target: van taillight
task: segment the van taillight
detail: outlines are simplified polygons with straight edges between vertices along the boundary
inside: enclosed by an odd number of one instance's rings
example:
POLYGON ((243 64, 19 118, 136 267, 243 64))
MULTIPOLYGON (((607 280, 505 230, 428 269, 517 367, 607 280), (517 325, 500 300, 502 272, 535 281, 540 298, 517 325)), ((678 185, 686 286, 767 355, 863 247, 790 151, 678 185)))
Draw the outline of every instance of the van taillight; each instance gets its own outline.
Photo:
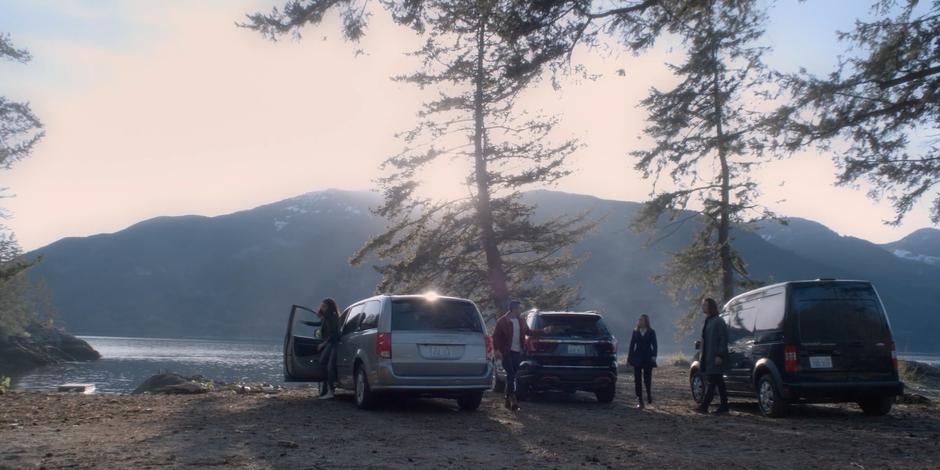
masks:
POLYGON ((493 340, 491 336, 487 335, 485 337, 485 346, 486 358, 491 361, 494 357, 494 349, 493 340))
POLYGON ((376 336, 376 353, 378 357, 387 359, 391 359, 392 348, 391 333, 378 333, 376 336))
POLYGON ((786 345, 784 351, 784 361, 785 371, 788 373, 794 373, 798 371, 798 366, 797 353, 796 346, 790 345, 786 345))
POLYGON ((891 362, 893 370, 898 371, 899 368, 897 354, 896 350, 896 346, 894 343, 890 343, 891 358, 891 362))

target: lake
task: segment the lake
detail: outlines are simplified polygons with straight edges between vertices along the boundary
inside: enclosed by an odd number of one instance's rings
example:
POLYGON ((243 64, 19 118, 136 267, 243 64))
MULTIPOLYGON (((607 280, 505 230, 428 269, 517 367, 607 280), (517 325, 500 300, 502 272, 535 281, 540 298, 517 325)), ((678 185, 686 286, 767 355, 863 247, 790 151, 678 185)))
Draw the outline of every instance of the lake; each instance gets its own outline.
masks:
POLYGON ((94 383, 99 392, 124 393, 132 391, 148 377, 163 371, 170 371, 185 375, 202 375, 208 378, 228 382, 264 382, 283 385, 281 341, 230 341, 82 336, 86 341, 103 356, 101 360, 85 363, 69 363, 38 369, 13 380, 13 389, 54 390, 57 385, 70 382, 85 383, 94 383))
MULTIPOLYGON (((94 383, 100 392, 113 393, 127 393, 132 391, 148 377, 163 371, 170 371, 185 375, 202 375, 210 379, 232 382, 262 382, 284 385, 282 373, 282 343, 278 341, 230 341, 82 336, 89 344, 102 354, 102 360, 86 363, 68 363, 39 369, 13 380, 13 389, 53 390, 60 384, 72 382, 83 383, 94 383)), ((940 366, 940 355, 908 353, 899 355, 904 359, 914 360, 940 366)))

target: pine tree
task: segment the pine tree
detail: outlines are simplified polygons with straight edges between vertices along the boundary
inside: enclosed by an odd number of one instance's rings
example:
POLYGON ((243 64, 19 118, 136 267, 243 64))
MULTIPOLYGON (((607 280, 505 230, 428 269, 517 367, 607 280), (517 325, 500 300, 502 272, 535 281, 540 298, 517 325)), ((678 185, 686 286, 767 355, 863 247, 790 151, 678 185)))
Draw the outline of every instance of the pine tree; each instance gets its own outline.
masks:
POLYGON ((857 21, 854 31, 839 33, 839 38, 848 43, 847 51, 839 60, 836 70, 824 78, 803 72, 785 77, 794 99, 778 111, 775 130, 778 145, 790 151, 796 151, 815 145, 821 150, 832 153, 840 169, 837 183, 848 186, 867 179, 873 186, 870 196, 877 200, 886 194, 894 204, 895 218, 888 223, 899 224, 922 197, 930 197, 930 219, 940 225, 940 156, 933 131, 940 121, 940 1, 921 2, 914 0, 878 0, 873 7, 873 13, 880 18, 867 22, 857 21))
MULTIPOLYGON (((674 298, 686 299, 711 295, 726 301, 733 297, 736 285, 750 283, 745 263, 734 248, 732 226, 771 215, 754 203, 759 188, 747 173, 764 159, 765 151, 761 129, 765 116, 759 109, 771 86, 770 76, 760 57, 767 49, 754 45, 763 33, 764 14, 754 1, 704 0, 685 4, 682 9, 673 11, 665 28, 681 40, 686 52, 683 63, 669 66, 680 83, 668 90, 653 89, 642 103, 649 116, 645 134, 654 141, 650 149, 631 152, 637 159, 636 168, 647 178, 654 179, 657 188, 667 179, 668 190, 655 190, 633 226, 641 230, 672 230, 685 223, 695 224, 694 238, 688 246, 672 256, 658 280, 667 283, 674 298)), ((680 323, 680 330, 687 331, 696 310, 697 304, 680 323)))
MULTIPOLYGON (((384 233, 373 237, 351 260, 361 264, 376 255, 383 263, 375 268, 383 275, 378 291, 420 292, 428 288, 474 299, 491 308, 502 309, 510 297, 524 298, 544 307, 563 308, 577 301, 577 289, 563 282, 580 260, 571 253, 570 246, 594 226, 582 214, 547 220, 536 219, 533 207, 524 201, 522 191, 529 187, 550 185, 569 173, 563 162, 579 145, 574 139, 551 139, 558 118, 527 114, 516 109, 518 95, 542 77, 543 69, 568 50, 562 37, 572 30, 547 27, 522 33, 524 19, 510 2, 466 1, 406 1, 385 3, 397 22, 424 34, 425 45, 413 54, 422 60, 420 70, 397 79, 439 92, 437 98, 423 105, 416 128, 401 135, 407 148, 384 162, 385 175, 378 181, 386 199, 375 211, 389 222, 384 233), (440 201, 420 194, 423 172, 438 161, 468 168, 464 178, 452 183, 466 188, 466 197, 440 201)), ((247 26, 277 37, 305 25, 320 23, 325 12, 341 3, 346 38, 357 39, 363 34, 367 12, 356 2, 290 2, 282 12, 250 16, 247 26)), ((539 14, 552 14, 552 6, 539 14)))
MULTIPOLYGON (((8 168, 14 163, 28 156, 37 142, 43 137, 42 124, 32 111, 28 103, 12 101, 6 97, 0 96, 0 168, 8 168)), ((17 49, 12 43, 8 34, 0 34, 0 60, 8 60, 23 63, 31 61, 31 56, 26 49, 17 49)))

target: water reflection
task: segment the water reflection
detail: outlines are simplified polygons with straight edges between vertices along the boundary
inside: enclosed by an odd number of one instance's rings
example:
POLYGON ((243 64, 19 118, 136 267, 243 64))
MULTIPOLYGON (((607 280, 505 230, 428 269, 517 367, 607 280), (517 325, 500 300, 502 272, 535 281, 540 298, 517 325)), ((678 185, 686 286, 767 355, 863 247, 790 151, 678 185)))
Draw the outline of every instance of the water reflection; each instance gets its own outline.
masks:
POLYGON ((13 389, 28 389, 53 390, 57 385, 69 382, 94 383, 100 392, 130 392, 146 378, 159 372, 170 371, 186 375, 200 374, 209 378, 230 382, 237 381, 282 383, 281 343, 272 341, 227 341, 102 337, 82 337, 103 356, 101 360, 89 363, 70 363, 42 368, 13 380, 13 389))

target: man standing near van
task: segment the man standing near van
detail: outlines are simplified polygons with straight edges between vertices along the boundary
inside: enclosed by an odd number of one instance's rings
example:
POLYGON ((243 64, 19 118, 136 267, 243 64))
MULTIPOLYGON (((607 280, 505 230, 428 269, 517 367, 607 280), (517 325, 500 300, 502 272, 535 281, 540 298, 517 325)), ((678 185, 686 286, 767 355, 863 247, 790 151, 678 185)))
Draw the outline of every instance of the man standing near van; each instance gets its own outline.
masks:
POLYGON ((494 347, 497 360, 501 360, 506 375, 505 394, 505 407, 516 412, 519 408, 515 393, 516 389, 516 374, 520 363, 525 339, 530 333, 526 322, 521 318, 522 308, 521 302, 512 299, 508 306, 508 312, 498 319, 494 330, 493 339, 494 347))
POLYGON ((725 413, 729 411, 726 387, 723 376, 727 368, 728 352, 728 335, 727 326, 724 321, 720 318, 717 303, 713 298, 706 298, 702 304, 702 310, 706 317, 702 331, 700 364, 700 373, 704 374, 707 380, 707 388, 701 404, 696 410, 701 413, 707 413, 717 387, 719 395, 720 404, 714 413, 725 413))

